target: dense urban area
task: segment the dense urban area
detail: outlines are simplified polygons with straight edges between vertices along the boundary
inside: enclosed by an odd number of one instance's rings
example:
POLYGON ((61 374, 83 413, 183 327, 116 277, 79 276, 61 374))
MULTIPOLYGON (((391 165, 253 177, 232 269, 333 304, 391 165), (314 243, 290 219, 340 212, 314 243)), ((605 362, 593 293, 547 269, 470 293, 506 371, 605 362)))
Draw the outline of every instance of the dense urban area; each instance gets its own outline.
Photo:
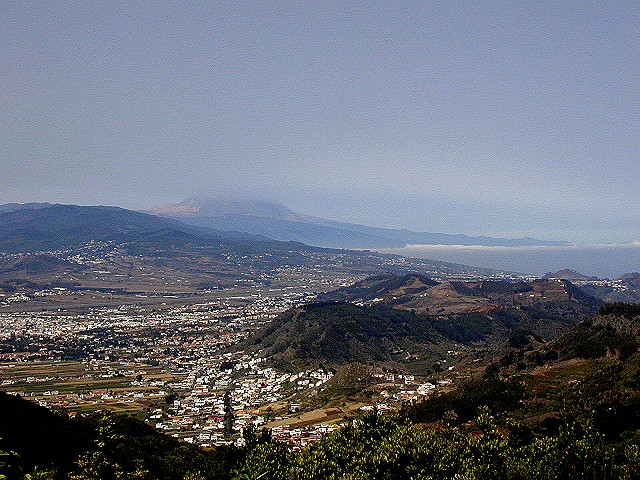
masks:
MULTIPOLYGON (((296 372, 281 372, 268 365, 268 359, 252 354, 226 353, 225 348, 244 338, 253 330, 292 306, 312 301, 316 294, 272 292, 273 296, 259 294, 179 307, 147 310, 141 307, 100 308, 81 315, 64 312, 23 313, 1 313, 0 320, 3 326, 0 338, 1 389, 30 398, 44 405, 72 412, 85 412, 103 408, 138 413, 157 428, 187 441, 204 445, 227 443, 248 424, 258 427, 270 424, 275 437, 302 444, 332 430, 347 410, 339 407, 315 413, 311 420, 296 418, 297 404, 282 401, 301 390, 321 386, 334 375, 332 370, 321 368, 296 372)), ((426 394, 434 385, 417 383, 413 376, 381 372, 380 383, 385 384, 389 401, 394 404, 413 396, 426 394)), ((63 294, 62 290, 37 292, 37 296, 63 294)), ((357 405, 365 409, 373 406, 357 405)))

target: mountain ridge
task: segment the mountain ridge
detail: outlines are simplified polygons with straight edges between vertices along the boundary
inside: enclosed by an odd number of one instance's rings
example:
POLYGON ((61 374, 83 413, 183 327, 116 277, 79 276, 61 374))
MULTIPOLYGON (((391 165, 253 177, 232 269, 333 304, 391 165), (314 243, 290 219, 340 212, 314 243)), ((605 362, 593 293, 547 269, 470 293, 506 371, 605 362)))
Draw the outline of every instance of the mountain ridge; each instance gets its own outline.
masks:
POLYGON ((566 281, 508 282, 434 282, 424 276, 413 274, 402 276, 389 274, 370 277, 353 285, 319 296, 318 302, 291 309, 241 343, 238 348, 250 350, 258 349, 280 365, 292 365, 312 361, 339 367, 349 362, 383 362, 387 367, 418 371, 434 360, 439 349, 456 349, 455 344, 495 346, 506 341, 514 331, 524 330, 539 338, 553 338, 567 331, 571 325, 596 312, 602 303, 566 281))
POLYGON ((568 242, 542 240, 526 237, 514 239, 427 232, 417 232, 406 229, 394 229, 369 226, 327 219, 298 213, 279 203, 261 199, 212 199, 202 196, 192 196, 177 204, 157 207, 148 212, 161 216, 179 219, 195 225, 226 230, 235 230, 255 234, 261 234, 282 241, 290 240, 327 248, 400 248, 410 244, 437 244, 460 245, 502 246, 564 245, 568 242))
POLYGON ((113 206, 87 206, 56 204, 10 204, 10 207, 0 206, 0 251, 7 253, 46 251, 75 246, 90 241, 118 241, 122 242, 143 241, 149 242, 155 234, 157 241, 176 242, 207 242, 213 240, 228 242, 250 243, 254 242, 279 243, 266 237, 239 232, 215 230, 186 224, 170 218, 163 218, 144 213, 113 206))

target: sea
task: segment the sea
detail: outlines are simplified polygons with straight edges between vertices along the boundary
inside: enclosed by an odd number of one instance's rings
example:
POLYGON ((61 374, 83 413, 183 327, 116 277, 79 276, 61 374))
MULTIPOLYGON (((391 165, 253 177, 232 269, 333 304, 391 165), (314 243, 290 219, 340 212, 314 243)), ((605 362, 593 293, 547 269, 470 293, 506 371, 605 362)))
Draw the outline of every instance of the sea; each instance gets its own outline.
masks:
POLYGON ((392 253, 409 257, 424 258, 519 273, 539 275, 564 269, 572 269, 586 275, 602 278, 614 279, 625 273, 640 272, 640 241, 623 244, 574 244, 559 246, 530 246, 514 247, 447 245, 408 245, 403 248, 377 250, 382 253, 392 253))

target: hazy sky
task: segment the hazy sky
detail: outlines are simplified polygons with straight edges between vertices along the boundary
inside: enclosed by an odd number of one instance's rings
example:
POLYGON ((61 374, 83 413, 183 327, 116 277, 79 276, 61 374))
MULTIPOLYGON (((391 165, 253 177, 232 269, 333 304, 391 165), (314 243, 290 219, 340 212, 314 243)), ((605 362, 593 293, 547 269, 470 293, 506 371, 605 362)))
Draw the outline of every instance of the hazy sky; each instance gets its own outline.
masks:
POLYGON ((528 235, 583 241, 625 242, 640 238, 640 1, 532 1, 220 2, 5 1, 0 6, 0 203, 42 201, 146 208, 180 200, 196 192, 226 192, 273 197, 305 213, 383 226, 489 235, 528 235))

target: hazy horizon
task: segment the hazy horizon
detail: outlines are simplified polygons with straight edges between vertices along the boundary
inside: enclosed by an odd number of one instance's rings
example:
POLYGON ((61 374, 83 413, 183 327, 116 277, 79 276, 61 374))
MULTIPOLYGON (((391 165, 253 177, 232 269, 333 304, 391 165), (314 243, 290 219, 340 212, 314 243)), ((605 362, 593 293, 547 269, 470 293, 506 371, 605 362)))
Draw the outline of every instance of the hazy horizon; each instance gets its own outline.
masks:
POLYGON ((640 83, 640 3, 476 2, 262 2, 258 5, 216 1, 205 5, 174 5, 151 2, 62 3, 6 2, 0 22, 0 100, 0 160, 3 170, 0 203, 48 202, 113 205, 140 210, 178 201, 197 193, 270 198, 304 214, 381 227, 501 237, 531 237, 587 243, 627 243, 640 239, 640 205, 636 196, 640 177, 640 102, 636 99, 640 83))
POLYGON ((564 269, 570 269, 586 275, 613 279, 625 274, 640 271, 640 242, 630 242, 626 244, 603 244, 556 246, 519 246, 511 247, 489 246, 435 245, 409 245, 403 248, 389 249, 376 249, 382 253, 391 253, 410 257, 435 259, 455 263, 535 275, 542 275, 564 269))

